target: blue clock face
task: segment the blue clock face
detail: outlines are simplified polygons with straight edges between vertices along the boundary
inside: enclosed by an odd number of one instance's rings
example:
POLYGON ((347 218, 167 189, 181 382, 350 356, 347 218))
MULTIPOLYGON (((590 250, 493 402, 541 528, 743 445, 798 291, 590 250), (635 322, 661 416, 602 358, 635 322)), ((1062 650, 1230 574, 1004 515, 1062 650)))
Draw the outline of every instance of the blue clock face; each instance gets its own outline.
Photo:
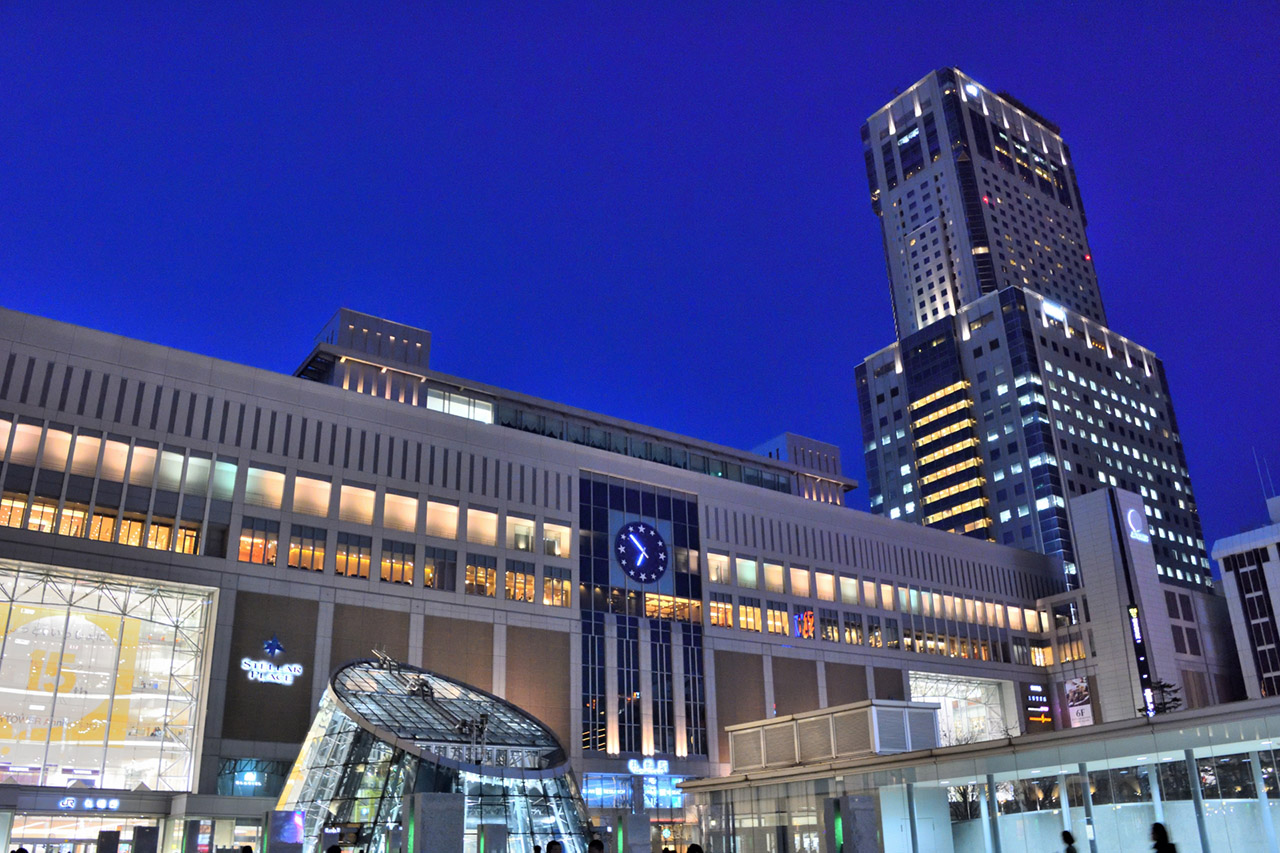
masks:
POLYGON ((669 562, 669 552, 666 544, 656 529, 644 522, 633 522, 625 525, 619 530, 615 538, 615 551, 619 564, 629 578, 639 583, 646 584, 655 583, 666 574, 669 562))

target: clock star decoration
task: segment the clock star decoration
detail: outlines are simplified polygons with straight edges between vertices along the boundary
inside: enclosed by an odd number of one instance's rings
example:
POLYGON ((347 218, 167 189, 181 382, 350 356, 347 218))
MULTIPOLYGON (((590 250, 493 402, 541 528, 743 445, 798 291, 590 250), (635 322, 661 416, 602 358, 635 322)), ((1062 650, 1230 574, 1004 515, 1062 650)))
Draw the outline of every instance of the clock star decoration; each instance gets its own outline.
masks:
POLYGON ((274 633, 271 639, 263 643, 264 652, 270 657, 274 658, 284 652, 284 648, 274 633))

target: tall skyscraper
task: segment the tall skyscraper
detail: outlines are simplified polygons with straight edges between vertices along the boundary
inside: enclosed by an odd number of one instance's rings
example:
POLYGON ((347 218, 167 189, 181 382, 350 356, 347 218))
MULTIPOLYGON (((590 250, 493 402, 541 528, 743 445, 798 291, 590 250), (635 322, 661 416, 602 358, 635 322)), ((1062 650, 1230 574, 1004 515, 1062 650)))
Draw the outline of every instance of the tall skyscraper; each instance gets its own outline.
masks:
POLYGON ((1108 328, 1086 235, 1086 219, 1069 150, 1054 125, 1006 93, 994 93, 956 69, 944 68, 925 77, 871 116, 861 130, 873 209, 881 221, 897 334, 897 342, 863 360, 857 378, 871 508, 879 514, 1046 553, 1061 560, 1067 588, 1080 585, 1068 501, 1106 485, 1131 491, 1142 497, 1161 582, 1205 589, 1212 579, 1164 368, 1155 354, 1108 328))

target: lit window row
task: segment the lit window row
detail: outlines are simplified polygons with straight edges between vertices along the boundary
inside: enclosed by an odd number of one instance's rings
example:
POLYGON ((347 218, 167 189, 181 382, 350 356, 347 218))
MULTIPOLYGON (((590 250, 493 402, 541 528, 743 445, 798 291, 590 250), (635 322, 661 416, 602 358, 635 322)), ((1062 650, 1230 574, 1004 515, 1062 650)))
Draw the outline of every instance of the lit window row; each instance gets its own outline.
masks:
POLYGON ((988 502, 987 498, 981 497, 927 516, 924 521, 926 525, 935 523, 971 510, 986 506, 988 502))

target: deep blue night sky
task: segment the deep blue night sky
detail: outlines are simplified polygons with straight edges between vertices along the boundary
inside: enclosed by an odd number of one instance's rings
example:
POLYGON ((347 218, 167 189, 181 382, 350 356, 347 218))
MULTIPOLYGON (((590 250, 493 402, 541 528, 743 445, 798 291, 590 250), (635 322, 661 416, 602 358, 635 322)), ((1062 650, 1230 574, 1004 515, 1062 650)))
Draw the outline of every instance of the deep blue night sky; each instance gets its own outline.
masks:
POLYGON ((863 478, 853 373, 856 362, 893 339, 879 224, 870 210, 857 132, 864 117, 930 70, 950 63, 1060 123, 1079 172, 1093 255, 1112 328, 1164 357, 1208 541, 1264 519, 1253 447, 1279 477, 1276 242, 1280 229, 1280 112, 1278 108, 1280 5, 971 3, 957 4, 690 2, 629 4, 359 3, 18 3, 0 5, 0 301, 6 306, 270 369, 291 372, 336 306, 344 305, 433 330, 433 367, 466 377, 743 448, 787 429, 841 444, 849 474, 863 478))

